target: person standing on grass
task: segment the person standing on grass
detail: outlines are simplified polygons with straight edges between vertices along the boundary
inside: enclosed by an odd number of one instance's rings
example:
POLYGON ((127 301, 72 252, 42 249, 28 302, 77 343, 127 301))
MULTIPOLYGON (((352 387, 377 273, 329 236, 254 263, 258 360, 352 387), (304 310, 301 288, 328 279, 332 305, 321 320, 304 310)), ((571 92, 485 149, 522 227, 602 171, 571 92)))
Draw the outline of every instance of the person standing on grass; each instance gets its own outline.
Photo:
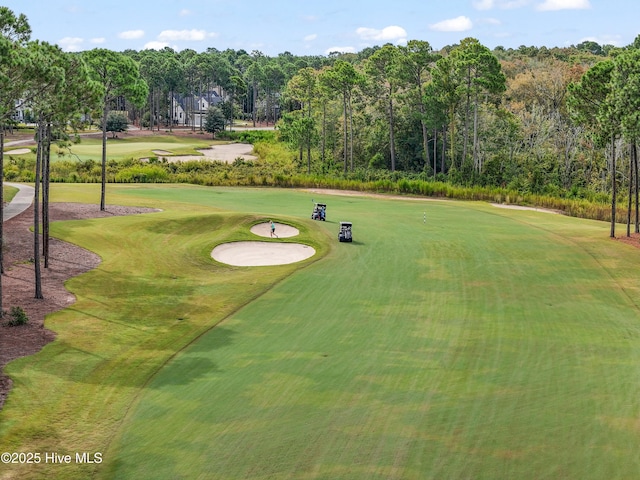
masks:
POLYGON ((275 224, 272 220, 271 222, 271 237, 273 237, 275 235, 277 239, 277 235, 275 233, 275 224))

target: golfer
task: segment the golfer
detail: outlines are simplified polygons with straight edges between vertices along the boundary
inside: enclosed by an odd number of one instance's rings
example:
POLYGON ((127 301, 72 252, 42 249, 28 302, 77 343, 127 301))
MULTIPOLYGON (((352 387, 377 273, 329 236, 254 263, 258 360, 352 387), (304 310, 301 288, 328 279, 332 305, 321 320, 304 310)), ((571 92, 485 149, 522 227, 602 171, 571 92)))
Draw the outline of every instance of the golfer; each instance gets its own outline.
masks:
POLYGON ((276 234, 275 233, 275 224, 272 220, 271 223, 271 237, 276 236, 276 238, 278 238, 276 234))

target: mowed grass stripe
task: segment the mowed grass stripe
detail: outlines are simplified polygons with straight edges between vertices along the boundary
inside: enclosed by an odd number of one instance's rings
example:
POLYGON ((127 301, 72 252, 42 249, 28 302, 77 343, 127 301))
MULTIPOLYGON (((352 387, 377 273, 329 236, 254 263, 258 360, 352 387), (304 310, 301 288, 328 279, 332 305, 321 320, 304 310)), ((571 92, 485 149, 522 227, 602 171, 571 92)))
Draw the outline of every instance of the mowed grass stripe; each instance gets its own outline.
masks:
MULTIPOLYGON (((524 212, 493 213, 489 207, 466 204, 404 202, 338 197, 329 201, 336 220, 354 220, 354 245, 337 245, 326 258, 289 278, 186 349, 154 379, 127 421, 112 451, 107 476, 137 478, 153 465, 156 478, 621 478, 637 472, 635 422, 637 410, 638 332, 637 292, 629 288, 634 269, 638 266, 637 252, 606 240, 606 225, 524 212), (421 222, 426 209, 428 224, 421 222)), ((307 195, 287 192, 294 211, 307 195)), ((278 194, 259 191, 253 201, 278 194)), ((320 226, 331 232, 337 225, 328 223, 320 226)))

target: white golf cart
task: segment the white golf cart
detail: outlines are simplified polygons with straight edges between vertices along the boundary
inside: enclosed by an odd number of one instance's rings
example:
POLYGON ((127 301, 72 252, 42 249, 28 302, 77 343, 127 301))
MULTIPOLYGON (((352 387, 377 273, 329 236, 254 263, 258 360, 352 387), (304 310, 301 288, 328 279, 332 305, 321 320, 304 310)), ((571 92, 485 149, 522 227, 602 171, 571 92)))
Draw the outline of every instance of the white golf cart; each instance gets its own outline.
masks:
POLYGON ((338 238, 340 242, 352 242, 352 223, 350 222, 340 222, 340 229, 338 234, 338 238))

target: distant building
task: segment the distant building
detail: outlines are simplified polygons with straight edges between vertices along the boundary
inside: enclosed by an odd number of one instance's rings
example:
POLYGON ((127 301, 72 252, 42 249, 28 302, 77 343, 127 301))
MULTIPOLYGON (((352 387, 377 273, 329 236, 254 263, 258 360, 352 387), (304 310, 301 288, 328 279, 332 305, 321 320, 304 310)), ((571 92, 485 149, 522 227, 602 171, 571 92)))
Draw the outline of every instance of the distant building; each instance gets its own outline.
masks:
POLYGON ((174 95, 172 102, 173 124, 177 126, 192 126, 199 127, 204 124, 207 111, 209 107, 219 105, 224 99, 217 91, 213 90, 201 95, 187 95, 189 96, 174 95))
POLYGON ((24 104, 25 100, 15 100, 15 109, 12 115, 12 119, 16 122, 23 123, 25 122, 26 114, 27 109, 24 104))

